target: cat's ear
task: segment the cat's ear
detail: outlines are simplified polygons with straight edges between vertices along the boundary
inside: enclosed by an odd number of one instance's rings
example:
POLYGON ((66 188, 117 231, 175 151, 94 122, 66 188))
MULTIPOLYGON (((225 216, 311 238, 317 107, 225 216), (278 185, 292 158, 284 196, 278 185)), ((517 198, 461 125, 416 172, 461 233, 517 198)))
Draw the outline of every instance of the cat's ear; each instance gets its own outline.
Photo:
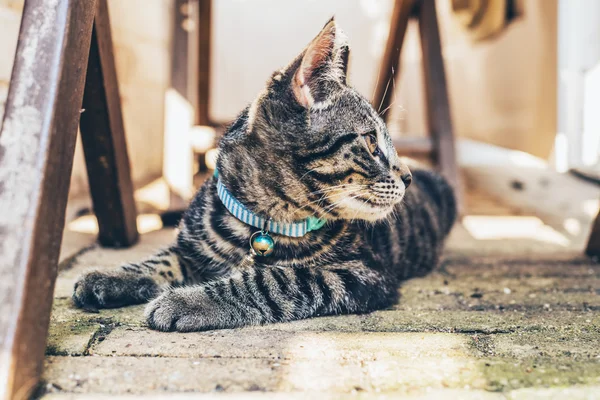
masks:
POLYGON ((332 17, 315 39, 311 42, 303 53, 301 61, 293 75, 291 83, 293 92, 296 99, 304 107, 309 108, 325 101, 332 92, 341 85, 346 85, 349 54, 349 47, 345 36, 332 17))

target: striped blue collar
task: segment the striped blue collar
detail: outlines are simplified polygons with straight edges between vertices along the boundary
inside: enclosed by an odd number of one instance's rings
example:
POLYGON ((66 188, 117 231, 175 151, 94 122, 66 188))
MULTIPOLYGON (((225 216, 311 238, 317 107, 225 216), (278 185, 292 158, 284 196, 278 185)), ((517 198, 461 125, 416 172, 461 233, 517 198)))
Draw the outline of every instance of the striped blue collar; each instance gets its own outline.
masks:
POLYGON ((244 223, 260 229, 265 228, 265 221, 267 220, 266 230, 271 233, 292 237, 302 237, 309 232, 320 229, 326 222, 326 220, 317 218, 312 216, 302 221, 290 223, 286 223, 278 222, 259 216, 251 211, 238 201, 225 187, 221 180, 222 179, 218 179, 217 186, 217 192, 219 197, 223 204, 231 214, 244 223))

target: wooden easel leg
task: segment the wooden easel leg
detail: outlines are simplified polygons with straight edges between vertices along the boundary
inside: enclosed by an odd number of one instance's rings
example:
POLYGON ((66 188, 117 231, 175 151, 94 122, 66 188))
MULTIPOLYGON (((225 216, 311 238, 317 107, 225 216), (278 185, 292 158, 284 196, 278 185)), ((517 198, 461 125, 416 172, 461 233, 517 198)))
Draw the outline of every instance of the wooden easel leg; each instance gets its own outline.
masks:
POLYGON ((27 0, 24 7, 18 45, 4 118, 0 133, 0 399, 27 399, 37 385, 42 367, 64 221, 74 150, 83 92, 96 0, 27 0))
POLYGON ((598 215, 597 215, 592 227, 592 230, 589 237, 585 252, 589 256, 595 258, 600 258, 600 211, 598 215))
POLYGON ((450 112, 446 78, 435 6, 435 0, 420 0, 418 7, 418 18, 423 59, 422 63, 426 97, 426 111, 428 128, 433 141, 434 158, 440 171, 449 181, 455 189, 460 211, 462 208, 462 197, 459 173, 456 159, 454 138, 450 112))
POLYGON ((80 128, 94 210, 98 220, 100 245, 114 247, 129 246, 137 242, 139 236, 136 223, 136 211, 122 113, 107 4, 106 0, 97 0, 97 8, 92 36, 83 104, 84 111, 81 116, 80 128))
POLYGON ((396 0, 395 2, 390 24, 390 31, 380 66, 380 70, 377 79, 373 104, 375 108, 386 122, 389 114, 389 108, 393 93, 394 84, 400 63, 400 57, 403 43, 409 20, 413 12, 415 0, 396 0))
POLYGON ((198 108, 196 121, 197 125, 210 125, 209 107, 210 83, 210 65, 211 43, 211 12, 212 0, 199 0, 198 13, 198 80, 198 108))

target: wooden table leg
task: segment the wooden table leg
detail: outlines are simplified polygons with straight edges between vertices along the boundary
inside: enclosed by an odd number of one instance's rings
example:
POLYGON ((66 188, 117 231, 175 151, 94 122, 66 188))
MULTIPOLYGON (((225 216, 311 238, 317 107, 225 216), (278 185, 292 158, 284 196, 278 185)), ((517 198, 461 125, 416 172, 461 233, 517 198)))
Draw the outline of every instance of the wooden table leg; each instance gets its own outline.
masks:
POLYGON ((83 146, 94 209, 99 224, 99 241, 102 246, 117 247, 129 246, 137 242, 139 236, 136 223, 136 211, 122 113, 107 4, 106 0, 97 0, 97 9, 92 36, 87 73, 80 125, 83 146))
POLYGON ((585 252, 588 256, 596 258, 600 258, 600 211, 598 215, 597 215, 592 227, 592 230, 589 237, 585 252))
POLYGON ((42 368, 66 206, 89 49, 96 0, 26 0, 24 7, 19 39, 4 118, 0 133, 0 399, 26 399, 37 384, 42 368))
POLYGON ((455 151, 455 144, 448 95, 446 78, 435 6, 435 0, 421 0, 418 5, 418 16, 422 53, 423 57, 422 62, 426 99, 426 110, 428 130, 433 140, 434 157, 440 171, 449 181, 455 189, 460 210, 462 203, 461 187, 455 151))
POLYGON ((198 74, 198 107, 196 121, 196 125, 210 125, 209 107, 210 95, 210 65, 211 43, 211 12, 212 0, 199 0, 198 9, 198 74))
POLYGON ((415 0, 396 0, 391 18, 389 34, 380 66, 380 70, 377 79, 373 104, 375 108, 386 122, 389 114, 391 101, 394 89, 394 84, 400 63, 400 56, 405 35, 410 17, 413 12, 415 0))

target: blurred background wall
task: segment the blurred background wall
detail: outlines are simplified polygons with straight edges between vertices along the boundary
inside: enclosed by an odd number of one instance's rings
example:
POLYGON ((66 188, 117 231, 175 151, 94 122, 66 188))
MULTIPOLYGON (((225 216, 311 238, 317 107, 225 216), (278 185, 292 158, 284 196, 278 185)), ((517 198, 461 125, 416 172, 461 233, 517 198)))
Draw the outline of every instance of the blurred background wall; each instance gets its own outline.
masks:
MULTIPOLYGON (((452 15, 449 0, 437 0, 439 19, 447 71, 453 118, 458 136, 525 151, 544 158, 550 155, 556 131, 556 114, 557 0, 524 0, 523 16, 508 27, 506 31, 492 40, 474 44, 452 15)), ((389 17, 393 4, 393 0, 310 0, 304 1, 246 0, 221 0, 214 2, 214 42, 212 64, 213 71, 211 109, 214 120, 229 121, 257 94, 272 71, 287 64, 312 38, 332 14, 349 37, 352 49, 350 75, 352 84, 367 97, 371 98, 389 26, 389 17)), ((400 81, 390 124, 392 130, 406 134, 421 135, 425 133, 419 39, 414 25, 407 34, 400 81)))
MULTIPOLYGON (((557 41, 557 0, 523 0, 523 16, 510 25, 506 31, 492 40, 473 43, 452 15, 449 0, 437 0, 453 118, 457 135, 527 152, 547 159, 550 155, 556 133, 557 41)), ((330 16, 334 14, 349 37, 352 48, 350 72, 351 83, 366 96, 371 98, 388 29, 392 0, 219 0, 213 2, 213 33, 210 111, 213 120, 225 123, 231 120, 260 90, 272 71, 285 65, 311 40, 330 16)), ((138 186, 162 174, 164 95, 169 83, 169 49, 172 15, 172 0, 109 0, 118 72, 134 181, 138 186)), ((419 42, 413 26, 409 31, 404 50, 401 74, 394 101, 390 129, 397 134, 421 135, 425 133, 419 42)), ((0 110, 6 95, 23 0, 0 0, 0 110)), ((72 180, 72 193, 83 193, 86 189, 85 168, 79 147, 72 180)))

